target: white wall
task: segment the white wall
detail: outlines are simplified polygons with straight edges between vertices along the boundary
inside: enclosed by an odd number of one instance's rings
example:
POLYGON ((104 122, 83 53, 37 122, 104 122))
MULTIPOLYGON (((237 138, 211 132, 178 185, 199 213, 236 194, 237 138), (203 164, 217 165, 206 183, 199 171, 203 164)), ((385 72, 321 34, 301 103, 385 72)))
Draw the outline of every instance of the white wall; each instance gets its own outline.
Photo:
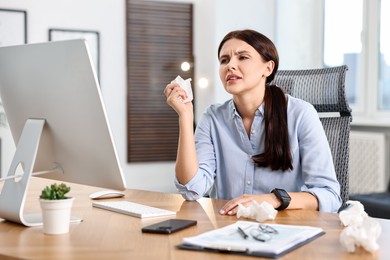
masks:
POLYGON ((318 68, 322 67, 323 41, 323 0, 278 0, 276 6, 276 30, 275 28, 276 35, 275 39, 280 57, 280 69, 299 69, 318 68))
MULTIPOLYGON (((27 11, 28 43, 48 41, 48 28, 55 28, 88 30, 97 30, 100 34, 100 79, 101 87, 109 118, 121 161, 125 163, 126 153, 126 134, 125 123, 126 82, 125 21, 125 1, 121 0, 113 0, 109 1, 101 0, 84 0, 80 1, 74 0, 65 1, 57 0, 36 0, 32 1, 24 0, 0 0, 0 8, 19 9, 27 11)), ((3 176, 7 170, 7 164, 9 165, 13 155, 14 147, 9 139, 3 147, 3 176)), ((128 165, 124 164, 124 173, 132 172, 128 165)), ((1 128, 2 136, 9 136, 5 129, 1 128)))
MULTIPOLYGON (((101 43, 100 55, 101 59, 100 76, 102 91, 118 152, 129 188, 134 188, 161 191, 176 191, 173 184, 174 174, 174 162, 137 163, 127 164, 126 97, 126 79, 125 0, 33 0, 0 0, 0 8, 21 9, 28 11, 28 43, 47 41, 48 28, 61 28, 91 30, 100 31, 101 43)), ((278 1, 260 0, 227 0, 177 0, 173 2, 187 2, 194 3, 194 26, 195 84, 200 77, 206 77, 210 83, 209 87, 205 89, 196 88, 196 121, 205 108, 212 103, 225 101, 229 97, 225 92, 219 81, 217 55, 216 50, 221 39, 228 31, 236 29, 251 28, 260 31, 275 41, 276 35, 275 31, 276 25, 276 5, 278 1)), ((1 131, 0 137, 8 140, 5 146, 3 142, 3 163, 9 165, 13 155, 14 148, 8 132, 3 127, 1 131)), ((307 52, 308 45, 295 45, 299 53, 307 52)), ((291 43, 286 50, 291 51, 291 43)), ((278 0, 286 4, 285 0, 278 0)), ((283 12, 290 12, 286 8, 283 12)), ((280 52, 285 53, 283 47, 280 52)), ((279 33, 278 38, 284 35, 279 33)), ((297 39, 286 39, 290 41, 297 39)), ((3 177, 5 172, 3 166, 3 177)), ((165 86, 164 81, 161 86, 165 86)))

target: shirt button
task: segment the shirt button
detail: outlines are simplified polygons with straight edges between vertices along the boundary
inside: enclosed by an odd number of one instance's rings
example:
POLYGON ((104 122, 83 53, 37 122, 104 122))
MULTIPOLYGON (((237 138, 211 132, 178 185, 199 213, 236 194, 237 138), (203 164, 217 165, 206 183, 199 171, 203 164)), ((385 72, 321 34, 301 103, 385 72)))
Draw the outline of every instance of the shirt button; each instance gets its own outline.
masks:
POLYGON ((251 132, 253 135, 257 133, 256 132, 255 130, 251 130, 251 132))
POLYGON ((248 187, 250 184, 251 186, 251 181, 249 179, 247 182, 248 187))

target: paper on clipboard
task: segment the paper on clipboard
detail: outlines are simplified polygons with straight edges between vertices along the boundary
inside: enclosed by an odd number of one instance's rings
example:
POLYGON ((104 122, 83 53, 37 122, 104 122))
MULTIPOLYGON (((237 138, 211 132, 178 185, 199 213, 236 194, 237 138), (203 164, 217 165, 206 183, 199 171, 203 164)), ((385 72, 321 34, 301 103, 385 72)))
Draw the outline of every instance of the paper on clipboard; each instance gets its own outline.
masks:
POLYGON ((237 221, 236 223, 192 237, 188 237, 183 239, 182 249, 187 249, 211 251, 219 251, 244 254, 267 257, 276 257, 284 254, 316 238, 324 233, 323 229, 317 227, 289 225, 273 224, 267 224, 278 231, 278 234, 273 234, 271 239, 265 242, 261 242, 255 239, 250 235, 245 239, 242 236, 238 231, 238 226, 247 233, 251 235, 251 231, 258 228, 259 223, 247 221, 237 221))

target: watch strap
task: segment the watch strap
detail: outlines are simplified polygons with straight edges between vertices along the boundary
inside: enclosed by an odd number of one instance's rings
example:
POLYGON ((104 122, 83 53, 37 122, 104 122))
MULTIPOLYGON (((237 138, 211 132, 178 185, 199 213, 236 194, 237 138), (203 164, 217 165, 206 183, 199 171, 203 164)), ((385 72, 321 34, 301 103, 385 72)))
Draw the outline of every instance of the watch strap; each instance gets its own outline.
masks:
POLYGON ((291 198, 285 190, 276 188, 273 191, 272 189, 272 193, 274 193, 277 198, 278 198, 281 203, 281 205, 277 208, 275 209, 278 210, 278 211, 286 209, 289 205, 291 200, 291 198))

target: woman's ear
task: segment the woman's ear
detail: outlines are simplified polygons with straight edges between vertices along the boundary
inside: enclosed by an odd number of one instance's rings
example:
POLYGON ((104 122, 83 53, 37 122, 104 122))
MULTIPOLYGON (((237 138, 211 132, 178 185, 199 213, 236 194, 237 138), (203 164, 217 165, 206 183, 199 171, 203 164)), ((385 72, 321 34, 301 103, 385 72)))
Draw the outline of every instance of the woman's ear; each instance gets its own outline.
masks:
POLYGON ((266 70, 264 72, 264 76, 268 77, 268 76, 272 74, 273 70, 274 70, 275 64, 273 60, 271 60, 267 62, 266 65, 266 70))

